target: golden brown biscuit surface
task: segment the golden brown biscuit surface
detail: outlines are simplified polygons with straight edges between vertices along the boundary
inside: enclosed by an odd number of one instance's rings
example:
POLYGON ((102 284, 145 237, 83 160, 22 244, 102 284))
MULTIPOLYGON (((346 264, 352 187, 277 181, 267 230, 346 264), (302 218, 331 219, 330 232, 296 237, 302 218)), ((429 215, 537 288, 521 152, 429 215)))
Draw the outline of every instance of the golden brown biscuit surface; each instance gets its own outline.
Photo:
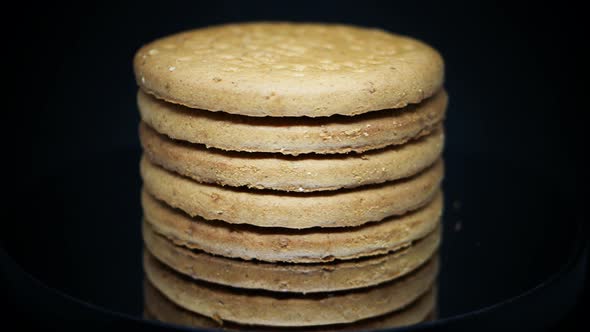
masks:
POLYGON ((440 232, 438 228, 425 237, 393 253, 357 260, 315 264, 278 264, 227 258, 208 254, 202 251, 195 251, 175 244, 166 238, 155 233, 149 223, 143 222, 143 237, 146 248, 155 257, 163 263, 177 271, 197 279, 233 287, 252 289, 262 289, 274 291, 303 293, 324 292, 360 288, 371 286, 395 279, 409 273, 430 258, 437 249, 440 241, 440 232))
POLYGON ((424 237, 435 229, 442 213, 442 194, 438 193, 430 203, 418 210, 401 216, 388 218, 380 222, 370 223, 356 227, 296 230, 281 228, 264 228, 246 225, 233 225, 217 221, 207 221, 200 218, 191 218, 179 210, 175 210, 156 200, 144 191, 142 199, 145 220, 151 225, 154 231, 171 239, 178 244, 217 255, 248 260, 253 259, 272 262, 292 262, 303 263, 328 262, 337 259, 351 259, 382 254, 397 250, 408 245, 413 241, 424 237))
POLYGON ((224 187, 208 184, 203 184, 168 171, 143 158, 140 165, 145 190, 173 207, 179 208, 192 216, 199 216, 208 220, 221 220, 236 224, 248 224, 264 227, 281 227, 299 229, 314 227, 337 227, 356 226, 373 221, 379 221, 389 216, 402 214, 420 207, 429 202, 436 193, 443 178, 443 164, 442 160, 413 177, 377 185, 371 185, 350 189, 309 193, 283 192, 271 190, 258 190, 224 187))
POLYGON ((441 88, 444 74, 443 62, 438 52, 427 45, 414 39, 379 30, 342 25, 262 22, 223 25, 183 32, 156 40, 142 47, 135 55, 134 68, 137 81, 143 90, 164 100, 194 108, 253 116, 302 116, 317 117, 337 114, 354 115, 382 109, 399 108, 418 102, 432 95, 441 88))
POLYGON ((258 118, 192 109, 162 101, 148 95, 140 90, 138 94, 138 104, 142 120, 159 132, 175 139, 202 144, 211 147, 229 151, 268 152, 296 155, 309 153, 328 154, 366 151, 404 143, 411 139, 428 134, 443 121, 447 103, 447 95, 444 90, 418 104, 410 105, 402 109, 391 109, 373 112, 352 117, 344 116, 334 116, 322 118, 291 117, 287 118, 258 118))
POLYGON ((368 184, 376 184, 411 176, 431 165, 438 159, 443 149, 444 135, 441 129, 433 133, 420 139, 409 142, 401 146, 371 151, 361 154, 335 155, 326 156, 310 155, 296 157, 286 156, 279 154, 235 152, 226 152, 180 141, 175 141, 157 133, 143 123, 140 127, 140 139, 146 156, 154 163, 167 169, 202 182, 233 186, 246 186, 250 188, 305 192, 331 190, 356 187, 368 184))

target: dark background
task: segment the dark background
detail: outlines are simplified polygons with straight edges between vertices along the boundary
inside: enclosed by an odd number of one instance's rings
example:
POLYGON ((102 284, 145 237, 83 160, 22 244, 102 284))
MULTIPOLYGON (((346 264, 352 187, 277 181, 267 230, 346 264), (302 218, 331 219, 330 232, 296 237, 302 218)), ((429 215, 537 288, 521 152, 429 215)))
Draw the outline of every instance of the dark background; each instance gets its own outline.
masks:
MULTIPOLYGON (((2 244, 8 252, 22 244, 23 233, 36 239, 17 255, 22 258, 33 257, 51 245, 51 239, 43 238, 41 223, 47 226, 56 218, 63 218, 67 204, 39 188, 40 178, 50 178, 63 171, 63 164, 75 168, 96 156, 119 148, 138 148, 137 129, 139 118, 135 103, 135 85, 131 63, 134 52, 145 42, 182 30, 226 22, 260 20, 281 20, 338 22, 377 27, 418 38, 432 45, 441 52, 446 62, 446 88, 450 95, 447 127, 447 150, 469 155, 485 155, 493 165, 511 164, 518 172, 535 172, 558 184, 555 197, 569 202, 568 218, 582 218, 582 154, 587 151, 584 144, 586 111, 581 45, 587 41, 583 34, 585 22, 579 13, 581 9, 564 3, 532 4, 430 1, 201 1, 160 1, 137 2, 36 4, 23 2, 16 10, 4 12, 6 16, 14 16, 16 23, 4 28, 5 80, 5 104, 3 108, 4 162, 11 169, 6 179, 11 185, 7 211, 16 217, 3 220, 2 244)), ((579 314, 573 313, 564 324, 574 325, 579 314)), ((521 190, 525 196, 531 188, 505 188, 510 191, 521 190)), ((47 260, 41 268, 60 268, 47 260)), ((80 177, 81 196, 86 181, 80 177)))

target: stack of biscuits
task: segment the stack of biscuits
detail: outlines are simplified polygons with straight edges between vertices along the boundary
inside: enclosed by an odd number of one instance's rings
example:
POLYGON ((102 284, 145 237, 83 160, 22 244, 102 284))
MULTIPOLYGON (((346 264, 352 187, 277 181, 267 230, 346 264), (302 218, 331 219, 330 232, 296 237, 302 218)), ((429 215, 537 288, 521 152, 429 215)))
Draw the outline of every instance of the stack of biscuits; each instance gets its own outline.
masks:
POLYGON ((442 152, 444 140, 442 125, 448 97, 443 89, 443 61, 437 52, 420 41, 378 30, 340 25, 288 23, 244 23, 208 27, 165 37, 143 46, 136 54, 133 65, 139 86, 138 103, 142 121, 139 129, 144 155, 141 161, 143 221, 146 314, 156 319, 200 326, 301 327, 320 330, 335 327, 364 328, 412 324, 423 320, 431 314, 435 303, 435 281, 438 269, 437 250, 441 240, 440 220, 443 205, 440 187, 443 176, 442 152))

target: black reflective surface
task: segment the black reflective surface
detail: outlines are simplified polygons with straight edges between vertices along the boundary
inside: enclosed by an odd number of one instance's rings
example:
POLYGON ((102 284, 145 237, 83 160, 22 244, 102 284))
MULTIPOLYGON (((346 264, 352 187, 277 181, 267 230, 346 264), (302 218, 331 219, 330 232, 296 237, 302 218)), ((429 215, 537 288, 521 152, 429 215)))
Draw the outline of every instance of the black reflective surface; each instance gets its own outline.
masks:
MULTIPOLYGON (((456 154, 450 146, 445 154, 446 172, 444 184, 445 199, 444 228, 438 289, 438 320, 455 317, 494 305, 531 290, 560 272, 574 253, 578 226, 567 212, 567 197, 554 194, 561 189, 550 178, 510 163, 493 162, 474 156, 456 154)), ((14 225, 13 234, 28 234, 7 243, 8 254, 26 271, 43 283, 75 298, 114 312, 141 318, 143 311, 142 287, 144 278, 141 265, 142 244, 140 231, 141 211, 139 200, 141 181, 138 174, 139 150, 121 150, 93 156, 62 167, 59 173, 36 179, 35 195, 42 197, 41 204, 27 212, 33 222, 21 222, 14 225)))

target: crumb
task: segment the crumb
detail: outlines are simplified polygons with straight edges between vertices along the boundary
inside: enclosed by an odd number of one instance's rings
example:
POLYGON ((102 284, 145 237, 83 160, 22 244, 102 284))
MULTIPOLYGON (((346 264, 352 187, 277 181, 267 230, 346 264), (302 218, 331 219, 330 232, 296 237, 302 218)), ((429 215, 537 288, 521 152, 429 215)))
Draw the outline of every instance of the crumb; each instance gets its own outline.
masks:
POLYGON ((289 239, 285 238, 280 238, 279 241, 279 246, 282 248, 286 248, 289 244, 289 239))

